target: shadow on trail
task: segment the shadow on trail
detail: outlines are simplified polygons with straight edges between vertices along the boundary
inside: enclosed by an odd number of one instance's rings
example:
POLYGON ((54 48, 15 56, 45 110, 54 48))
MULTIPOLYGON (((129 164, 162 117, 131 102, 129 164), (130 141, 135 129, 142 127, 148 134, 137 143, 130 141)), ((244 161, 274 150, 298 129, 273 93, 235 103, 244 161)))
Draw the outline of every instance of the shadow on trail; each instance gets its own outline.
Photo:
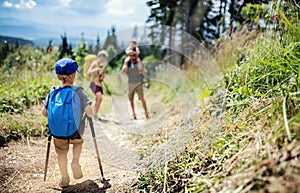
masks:
POLYGON ((120 125, 121 123, 117 121, 113 120, 112 120, 101 118, 101 120, 98 120, 102 123, 112 123, 116 125, 120 125))
POLYGON ((95 182, 92 180, 87 180, 80 183, 78 183, 74 185, 72 185, 66 188, 63 188, 61 192, 64 193, 105 193, 108 188, 104 186, 103 187, 99 187, 99 185, 95 182))

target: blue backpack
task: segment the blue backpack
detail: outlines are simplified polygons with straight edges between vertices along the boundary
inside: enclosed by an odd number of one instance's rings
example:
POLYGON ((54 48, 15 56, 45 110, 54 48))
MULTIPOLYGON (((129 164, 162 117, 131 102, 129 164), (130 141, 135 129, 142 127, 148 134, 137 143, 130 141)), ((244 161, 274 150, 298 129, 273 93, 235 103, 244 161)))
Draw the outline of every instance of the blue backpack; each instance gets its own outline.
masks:
POLYGON ((48 125, 51 135, 57 138, 62 139, 69 139, 80 138, 79 134, 83 134, 78 131, 80 129, 83 115, 83 109, 81 103, 81 99, 79 95, 76 91, 82 87, 72 86, 70 87, 56 87, 49 95, 47 112, 48 116, 48 125))

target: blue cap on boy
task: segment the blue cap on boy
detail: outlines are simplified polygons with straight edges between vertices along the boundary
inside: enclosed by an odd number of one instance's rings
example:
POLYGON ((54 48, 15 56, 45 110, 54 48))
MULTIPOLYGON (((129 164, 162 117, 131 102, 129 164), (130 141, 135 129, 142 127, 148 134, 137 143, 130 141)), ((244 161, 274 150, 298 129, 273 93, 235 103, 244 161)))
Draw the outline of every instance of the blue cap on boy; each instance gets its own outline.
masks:
POLYGON ((73 60, 68 58, 65 58, 58 60, 55 65, 55 68, 56 74, 67 75, 69 75, 73 73, 78 69, 78 65, 77 65, 76 61, 73 60))

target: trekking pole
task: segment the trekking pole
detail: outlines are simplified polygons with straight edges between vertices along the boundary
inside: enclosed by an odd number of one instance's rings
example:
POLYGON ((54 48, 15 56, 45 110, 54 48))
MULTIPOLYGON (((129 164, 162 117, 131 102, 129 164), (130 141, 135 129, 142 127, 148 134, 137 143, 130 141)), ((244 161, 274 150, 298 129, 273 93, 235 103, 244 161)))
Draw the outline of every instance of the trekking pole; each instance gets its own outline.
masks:
POLYGON ((102 81, 109 96, 112 96, 112 92, 110 90, 108 86, 105 82, 104 80, 102 81))
POLYGON ((108 181, 109 181, 104 178, 103 168, 102 167, 100 155, 96 139, 94 127, 93 122, 91 117, 87 117, 91 130, 92 135, 94 143, 97 156, 99 166, 100 170, 100 171, 102 178, 101 182, 104 184, 104 188, 108 188, 111 187, 111 186, 108 181))
POLYGON ((52 136, 50 133, 48 136, 48 142, 47 147, 46 158, 44 170, 44 181, 46 181, 47 170, 48 166, 49 157, 50 151, 51 142, 52 136))

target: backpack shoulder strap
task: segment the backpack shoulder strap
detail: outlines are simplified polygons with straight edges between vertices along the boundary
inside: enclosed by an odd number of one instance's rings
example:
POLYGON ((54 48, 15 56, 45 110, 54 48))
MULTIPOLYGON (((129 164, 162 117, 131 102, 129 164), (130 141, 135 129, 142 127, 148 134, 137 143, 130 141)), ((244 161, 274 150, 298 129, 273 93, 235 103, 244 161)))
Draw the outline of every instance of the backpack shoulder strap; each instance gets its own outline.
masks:
POLYGON ((80 99, 81 105, 80 109, 81 107, 81 112, 84 113, 83 100, 84 96, 82 94, 83 88, 79 86, 74 86, 72 87, 76 94, 78 94, 78 95, 80 99), (81 91, 79 91, 80 89, 81 91))
POLYGON ((50 93, 54 92, 56 90, 62 89, 64 87, 58 86, 53 86, 51 92, 50 93))
POLYGON ((50 99, 50 95, 56 90, 61 88, 61 86, 53 86, 51 91, 50 92, 47 96, 45 100, 44 106, 47 108, 48 108, 49 101, 50 99))
POLYGON ((80 106, 81 116, 77 134, 79 133, 81 137, 83 135, 85 128, 85 119, 86 121, 85 107, 83 101, 84 101, 83 90, 85 90, 81 87, 77 86, 73 86, 74 92, 79 96, 80 102, 81 103, 80 106))

